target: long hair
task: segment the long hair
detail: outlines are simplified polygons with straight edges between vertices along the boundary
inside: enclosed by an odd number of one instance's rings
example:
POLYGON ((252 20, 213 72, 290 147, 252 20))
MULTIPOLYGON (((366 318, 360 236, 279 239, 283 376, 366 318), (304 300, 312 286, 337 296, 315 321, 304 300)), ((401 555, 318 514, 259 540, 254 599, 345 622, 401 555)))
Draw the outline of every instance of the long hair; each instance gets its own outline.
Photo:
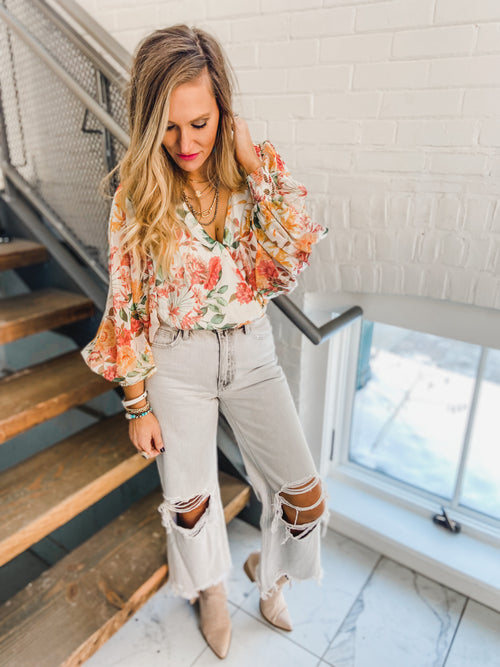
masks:
POLYGON ((245 173, 235 159, 232 132, 232 99, 235 77, 219 43, 213 36, 200 29, 181 24, 158 30, 143 39, 138 46, 133 61, 127 97, 129 121, 130 145, 123 158, 112 173, 119 171, 121 189, 117 194, 118 203, 123 210, 129 211, 131 204, 133 215, 127 216, 127 227, 123 236, 124 250, 130 253, 138 266, 148 256, 155 259, 167 279, 182 222, 175 211, 182 202, 182 191, 186 183, 186 173, 176 165, 162 144, 168 123, 170 97, 176 86, 194 80, 207 68, 219 112, 219 121, 214 148, 207 162, 207 178, 214 180, 218 178, 220 184, 231 190, 241 190, 245 184, 245 173))

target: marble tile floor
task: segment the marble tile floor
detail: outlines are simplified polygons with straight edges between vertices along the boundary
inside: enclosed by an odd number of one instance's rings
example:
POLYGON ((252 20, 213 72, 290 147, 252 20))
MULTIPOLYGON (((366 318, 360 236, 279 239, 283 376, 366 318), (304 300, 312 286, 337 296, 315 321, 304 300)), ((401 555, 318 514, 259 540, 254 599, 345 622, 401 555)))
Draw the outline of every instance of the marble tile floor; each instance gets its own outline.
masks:
POLYGON ((269 626, 259 614, 257 590, 244 573, 242 567, 249 552, 260 548, 259 530, 236 518, 228 527, 233 563, 232 576, 227 583, 229 604, 233 627, 231 646, 227 658, 222 662, 209 649, 199 631, 196 609, 186 601, 168 595, 161 589, 95 654, 85 663, 86 667, 194 667, 222 665, 229 667, 444 667, 500 667, 500 614, 473 601, 331 530, 327 532, 323 545, 324 578, 321 584, 314 582, 295 582, 284 591, 295 628, 291 633, 279 631, 269 626))

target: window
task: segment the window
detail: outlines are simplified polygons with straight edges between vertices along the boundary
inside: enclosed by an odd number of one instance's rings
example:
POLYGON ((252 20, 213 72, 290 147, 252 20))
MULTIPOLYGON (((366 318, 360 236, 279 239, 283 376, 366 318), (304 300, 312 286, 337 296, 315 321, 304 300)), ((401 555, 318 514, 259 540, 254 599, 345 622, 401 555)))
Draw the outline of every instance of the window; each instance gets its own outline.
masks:
POLYGON ((449 507, 464 507, 500 521, 500 352, 468 343, 364 320, 361 332, 347 461, 369 471, 440 499, 449 507))
POLYGON ((464 481, 461 496, 461 503, 465 506, 500 520, 500 351, 489 349, 484 353, 484 368, 479 388, 477 406, 474 416, 471 431, 470 445, 465 467, 464 481))

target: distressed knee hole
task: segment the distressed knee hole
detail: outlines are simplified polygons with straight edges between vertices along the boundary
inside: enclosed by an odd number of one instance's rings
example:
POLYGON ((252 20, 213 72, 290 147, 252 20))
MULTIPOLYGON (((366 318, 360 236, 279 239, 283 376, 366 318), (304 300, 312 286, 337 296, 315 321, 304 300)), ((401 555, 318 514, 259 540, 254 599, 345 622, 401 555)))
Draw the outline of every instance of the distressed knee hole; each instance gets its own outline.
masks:
POLYGON ((200 496, 198 496, 186 502, 176 503, 176 518, 178 525, 188 528, 193 528, 207 510, 210 498, 208 497, 203 500, 200 500, 200 496))
POLYGON ((165 498, 163 503, 157 508, 161 515, 162 522, 168 533, 175 529, 179 530, 189 536, 194 536, 198 534, 207 522, 209 513, 210 501, 210 494, 204 493, 187 500, 182 500, 165 498))
POLYGON ((275 497, 275 514, 274 529, 276 529, 276 521, 281 521, 286 527, 288 535, 285 540, 290 536, 296 539, 301 539, 311 533, 325 515, 326 507, 325 494, 318 476, 305 481, 284 485, 275 497))

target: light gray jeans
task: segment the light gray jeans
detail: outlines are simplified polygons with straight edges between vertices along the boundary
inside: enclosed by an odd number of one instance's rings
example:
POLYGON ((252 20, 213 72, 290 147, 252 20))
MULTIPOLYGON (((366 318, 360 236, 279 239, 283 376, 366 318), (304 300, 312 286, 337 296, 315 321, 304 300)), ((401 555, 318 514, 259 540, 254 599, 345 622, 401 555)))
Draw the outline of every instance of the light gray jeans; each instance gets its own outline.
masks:
MULTIPOLYGON (((158 330, 152 345, 157 372, 145 380, 149 401, 159 422, 166 451, 156 458, 161 481, 164 501, 158 509, 167 533, 168 586, 174 594, 190 599, 197 597, 199 591, 226 579, 232 565, 218 481, 216 443, 219 408, 234 431, 253 489, 263 508, 260 521, 262 543, 260 563, 256 573, 256 581, 261 597, 265 598, 275 589, 277 580, 285 573, 292 580, 315 579, 320 582, 323 573, 320 563, 320 538, 327 525, 327 509, 315 521, 297 526, 298 531, 283 517, 283 504, 295 506, 278 494, 283 491, 288 495, 299 494, 297 487, 310 483, 310 489, 320 480, 302 429, 286 378, 277 360, 271 324, 268 314, 243 327, 223 330, 179 330, 163 323, 158 330), (208 506, 193 528, 182 527, 176 519, 178 513, 191 510, 208 499, 208 506)), ((321 498, 311 508, 316 506, 328 496, 323 488, 321 498)))

